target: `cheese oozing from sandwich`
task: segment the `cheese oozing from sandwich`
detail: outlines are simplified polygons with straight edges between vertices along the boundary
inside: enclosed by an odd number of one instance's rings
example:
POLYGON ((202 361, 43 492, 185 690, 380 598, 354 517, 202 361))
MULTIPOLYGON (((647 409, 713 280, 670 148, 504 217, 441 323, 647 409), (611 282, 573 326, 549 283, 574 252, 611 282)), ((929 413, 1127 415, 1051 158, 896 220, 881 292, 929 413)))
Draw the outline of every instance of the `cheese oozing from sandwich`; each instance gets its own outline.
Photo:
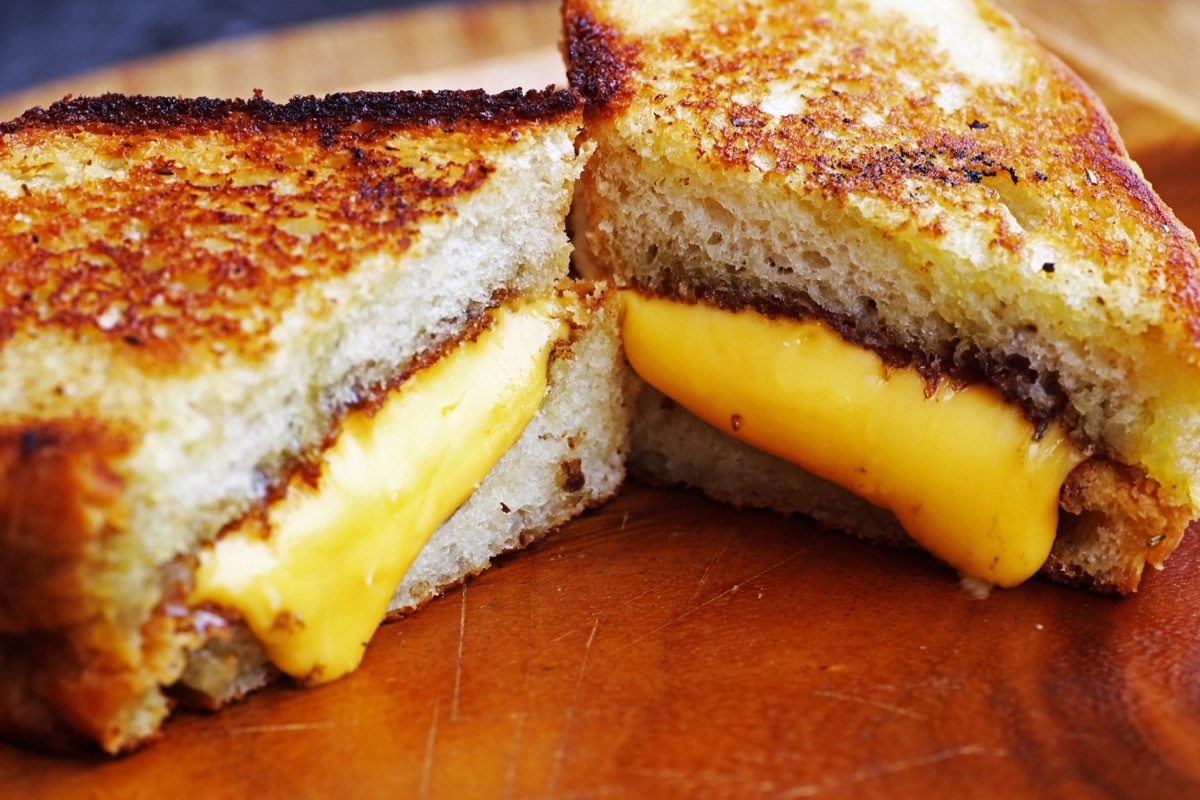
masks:
POLYGON ((752 310, 732 311, 624 291, 623 336, 628 361, 643 379, 702 419, 753 446, 794 463, 890 511, 918 544, 966 576, 1000 586, 1014 586, 1031 576, 1045 563, 1057 532, 1060 490, 1068 474, 1085 458, 1057 422, 1041 433, 993 388, 979 383, 960 387, 942 380, 932 392, 914 368, 888 368, 874 351, 848 343, 821 321, 770 318, 752 310))
POLYGON ((210 603, 238 612, 280 671, 311 683, 328 682, 355 669, 396 588, 430 536, 468 497, 534 418, 546 394, 550 350, 569 330, 556 300, 499 309, 489 329, 408 378, 372 413, 353 411, 346 419, 333 445, 324 452, 315 484, 296 476, 262 518, 249 518, 202 553, 191 605, 210 603))

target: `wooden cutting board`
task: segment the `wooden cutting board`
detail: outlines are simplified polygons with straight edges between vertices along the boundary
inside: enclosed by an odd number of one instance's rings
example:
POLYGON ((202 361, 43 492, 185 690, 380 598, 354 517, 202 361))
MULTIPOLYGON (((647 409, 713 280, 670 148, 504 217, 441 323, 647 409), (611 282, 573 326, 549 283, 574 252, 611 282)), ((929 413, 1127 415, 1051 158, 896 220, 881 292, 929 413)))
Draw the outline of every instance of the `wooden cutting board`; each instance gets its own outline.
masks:
MULTIPOLYGON (((359 672, 314 691, 275 686, 217 715, 178 714, 157 744, 123 759, 48 757, 0 745, 0 797, 96 798, 193 796, 243 798, 728 796, 733 797, 1199 797, 1200 772, 1200 530, 1129 600, 1098 597, 1038 580, 978 601, 960 590, 952 575, 920 553, 872 547, 801 521, 721 508, 689 493, 629 487, 622 497, 377 634, 359 672)), ((562 76, 554 54, 557 1, 437 8, 351 20, 222 44, 62 82, 1 101, 3 117, 65 94, 105 91, 237 95, 262 87, 270 97, 370 86, 543 85, 562 76)), ((1008 4, 1095 83, 1118 117, 1134 152, 1159 190, 1193 228, 1200 227, 1200 92, 1189 77, 1200 73, 1200 7, 1185 0, 1061 0, 1055 3, 1011 0, 1008 4)))

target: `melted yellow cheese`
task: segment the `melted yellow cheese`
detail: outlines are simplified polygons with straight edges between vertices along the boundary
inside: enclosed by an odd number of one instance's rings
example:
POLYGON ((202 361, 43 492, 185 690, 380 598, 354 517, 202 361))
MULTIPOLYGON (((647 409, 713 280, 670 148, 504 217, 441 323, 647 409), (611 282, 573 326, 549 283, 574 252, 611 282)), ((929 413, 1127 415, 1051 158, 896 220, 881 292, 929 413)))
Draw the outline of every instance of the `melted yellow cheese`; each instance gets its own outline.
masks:
POLYGON ((400 581, 434 530, 458 508, 517 439, 540 407, 547 388, 547 365, 552 346, 568 331, 554 302, 547 302, 498 312, 491 328, 405 381, 374 414, 352 412, 331 448, 325 452, 316 486, 297 478, 290 483, 284 496, 268 508, 265 524, 248 522, 223 537, 202 556, 191 604, 212 603, 238 612, 266 650, 267 655, 283 672, 312 683, 330 681, 356 668, 400 581))
POLYGON ((752 311, 734 312, 625 292, 624 345, 630 364, 648 382, 699 417, 751 445, 792 462, 892 511, 914 540, 963 574, 1001 586, 1013 586, 1034 574, 1047 559, 1056 533, 1060 490, 1067 475, 1084 458, 1059 425, 1052 426, 1039 438, 1024 416, 985 384, 956 388, 944 381, 927 397, 925 381, 912 369, 887 369, 875 352, 849 344, 823 323, 769 318, 752 311))

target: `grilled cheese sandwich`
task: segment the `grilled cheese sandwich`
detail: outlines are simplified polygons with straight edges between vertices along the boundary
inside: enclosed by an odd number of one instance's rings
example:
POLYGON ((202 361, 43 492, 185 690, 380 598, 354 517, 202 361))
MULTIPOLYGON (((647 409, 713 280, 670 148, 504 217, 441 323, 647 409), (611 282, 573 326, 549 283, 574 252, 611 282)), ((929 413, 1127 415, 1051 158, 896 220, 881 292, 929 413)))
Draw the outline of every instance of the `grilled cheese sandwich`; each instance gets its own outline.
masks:
POLYGON ((917 3, 871 0, 838 3, 774 0, 736 4, 689 0, 651 8, 622 0, 568 0, 564 7, 568 76, 587 101, 585 139, 596 148, 578 189, 576 238, 582 265, 615 280, 628 297, 626 352, 652 389, 640 397, 631 469, 647 480, 698 486, 719 499, 804 514, 868 538, 908 544, 918 541, 971 580, 1010 586, 1040 569, 1066 580, 1116 592, 1135 591, 1145 564, 1159 565, 1178 543, 1200 502, 1200 459, 1192 446, 1200 427, 1196 241, 1143 180, 1098 101, 1075 76, 997 8, 974 0, 917 3), (1046 448, 1058 454, 1033 491, 1055 506, 991 546, 996 528, 972 515, 1009 502, 987 466, 1046 448), (1003 457, 991 451, 996 427, 982 414, 963 431, 879 437, 874 428, 919 423, 889 416, 898 404, 916 404, 930 420, 946 417, 946 396, 969 393, 1017 426, 1003 457), (817 338, 796 332, 814 326, 830 332, 870 362, 863 371, 843 363, 831 369, 830 396, 816 403, 791 403, 791 393, 813 389, 814 380, 780 351, 817 338), (790 375, 781 410, 766 407, 775 388, 749 398, 751 362, 762 373, 790 375), (864 380, 907 385, 903 400, 849 401, 864 380), (933 510, 958 532, 955 540, 932 534, 921 518, 933 510), (1022 567, 999 575, 994 558, 1028 549, 1022 567), (739 320, 756 315, 777 334, 746 333, 739 320), (640 348, 676 352, 649 363, 640 348), (967 486, 931 478, 956 471, 967 486), (752 437, 749 431, 759 417, 773 420, 752 437), (1036 527, 1034 548, 1019 538, 1036 527), (629 335, 630 324, 659 331, 629 335))
POLYGON ((130 749, 155 736, 176 698, 215 708, 284 672, 311 684, 354 668, 383 616, 413 609, 442 589, 484 568, 496 554, 529 542, 615 492, 623 475, 624 385, 612 292, 566 280, 569 246, 562 224, 583 156, 574 146, 580 123, 579 99, 567 92, 350 94, 272 102, 106 96, 64 101, 0 126, 0 202, 5 216, 0 349, 0 733, 53 748, 91 742, 112 753, 130 749))

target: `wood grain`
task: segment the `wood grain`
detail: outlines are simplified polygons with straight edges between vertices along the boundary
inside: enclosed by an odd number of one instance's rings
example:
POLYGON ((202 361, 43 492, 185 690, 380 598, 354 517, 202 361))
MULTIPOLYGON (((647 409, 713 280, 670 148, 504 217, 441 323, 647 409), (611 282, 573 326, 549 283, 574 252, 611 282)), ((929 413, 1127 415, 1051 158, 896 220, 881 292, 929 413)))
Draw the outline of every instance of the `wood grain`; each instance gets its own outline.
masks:
MULTIPOLYGON (((692 494, 628 487, 622 497, 377 634, 360 671, 326 687, 302 692, 280 684, 216 715, 179 714, 156 745, 123 759, 52 757, 0 746, 0 797, 431 797, 806 797, 1021 796, 1104 798, 1200 796, 1200 600, 1193 581, 1200 564, 1200 537, 1190 536, 1164 572, 1148 576, 1139 595, 1121 602, 1038 581, 980 602, 960 591, 952 575, 919 553, 873 547, 795 520, 717 507, 692 494)), ((6 115, 69 92, 117 91, 230 95, 261 87, 272 97, 356 87, 555 80, 556 0, 375 16, 209 47, 31 90, 2 102, 6 115)), ((1190 81, 1197 72, 1198 7, 1178 0, 1009 0, 1008 5, 1098 85, 1156 187, 1189 225, 1200 228, 1200 89, 1190 81)))

